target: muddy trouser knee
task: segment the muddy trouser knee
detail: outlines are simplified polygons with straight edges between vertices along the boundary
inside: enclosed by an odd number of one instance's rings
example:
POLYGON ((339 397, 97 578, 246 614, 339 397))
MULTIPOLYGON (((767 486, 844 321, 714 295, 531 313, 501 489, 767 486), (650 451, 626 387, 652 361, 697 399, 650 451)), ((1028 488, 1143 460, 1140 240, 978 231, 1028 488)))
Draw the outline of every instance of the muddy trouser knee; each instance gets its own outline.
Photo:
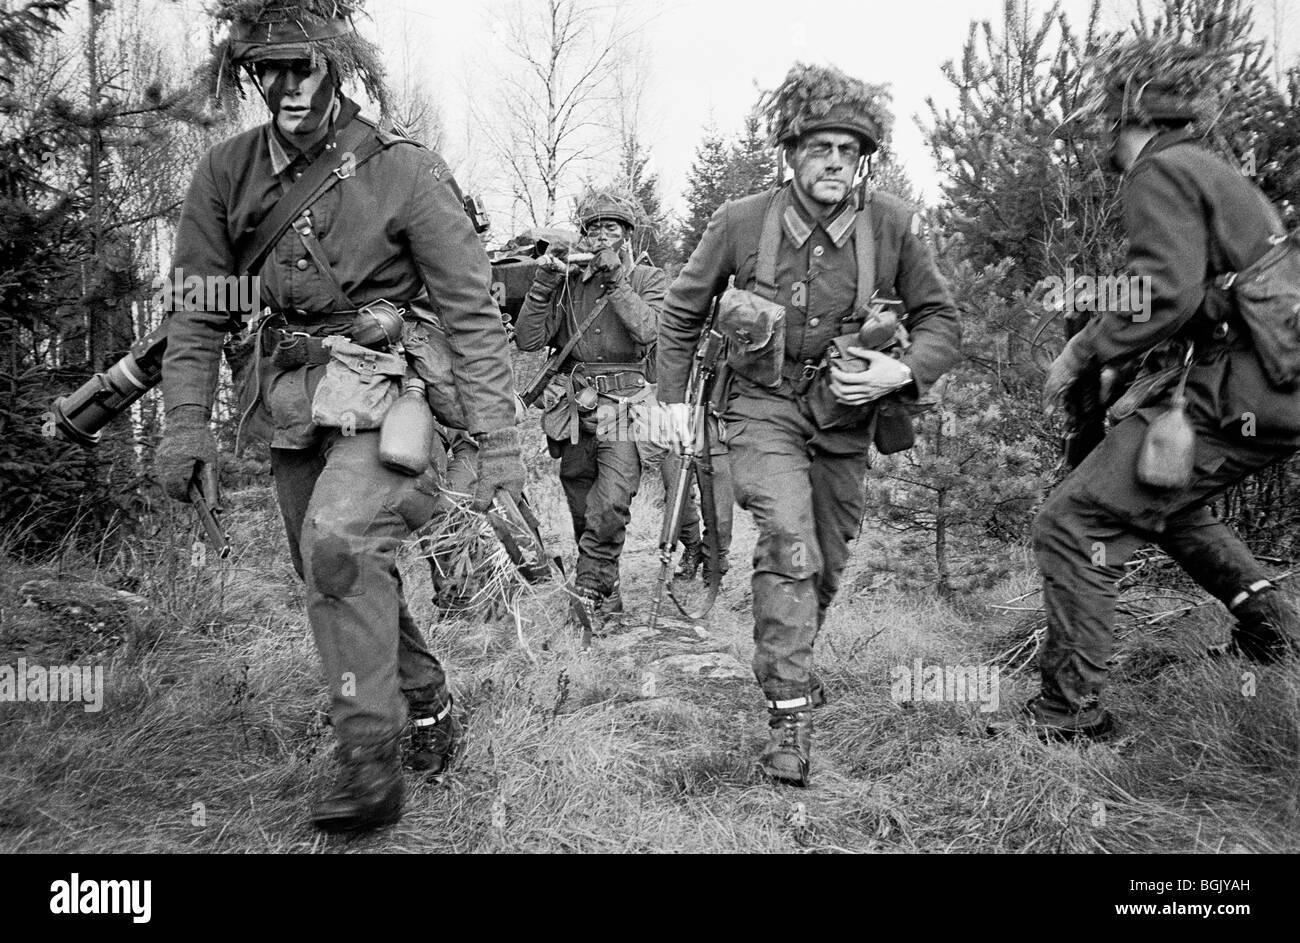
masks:
POLYGON ((1152 489, 1137 481, 1135 469, 1147 422, 1140 414, 1121 422, 1050 497, 1034 522, 1034 547, 1043 581, 1047 628, 1039 660, 1043 691, 1030 707, 1042 722, 1065 726, 1086 726, 1101 718, 1099 702, 1113 650, 1116 585, 1124 565, 1138 548, 1149 541, 1160 544, 1203 585, 1221 599, 1236 581, 1252 582, 1263 572, 1234 533, 1211 517, 1205 504, 1221 491, 1289 451, 1224 437, 1211 430, 1198 428, 1195 470, 1189 487, 1175 490, 1152 489))
POLYGON ((813 648, 819 628, 821 602, 832 597, 848 557, 847 543, 856 531, 861 514, 861 479, 866 467, 866 454, 848 457, 828 456, 808 446, 814 431, 792 401, 773 396, 745 405, 745 410, 763 415, 728 420, 735 497, 740 506, 752 513, 759 532, 752 579, 755 650, 753 664, 755 675, 768 700, 777 710, 796 710, 816 705, 821 695, 813 668, 813 648))
POLYGON ((630 517, 630 506, 640 484, 640 460, 635 442, 583 432, 578 443, 565 444, 561 460, 561 478, 574 522, 578 556, 574 585, 605 597, 613 590, 619 578, 619 562, 630 517))
POLYGON ((272 449, 272 468, 294 560, 306 584, 309 617, 331 695, 333 723, 341 743, 352 745, 377 741, 398 732, 405 718, 407 700, 438 700, 445 692, 445 675, 407 609, 396 564, 396 551, 402 540, 430 517, 437 494, 433 477, 410 478, 385 469, 377 461, 378 432, 363 432, 352 436, 330 433, 317 450, 272 449))

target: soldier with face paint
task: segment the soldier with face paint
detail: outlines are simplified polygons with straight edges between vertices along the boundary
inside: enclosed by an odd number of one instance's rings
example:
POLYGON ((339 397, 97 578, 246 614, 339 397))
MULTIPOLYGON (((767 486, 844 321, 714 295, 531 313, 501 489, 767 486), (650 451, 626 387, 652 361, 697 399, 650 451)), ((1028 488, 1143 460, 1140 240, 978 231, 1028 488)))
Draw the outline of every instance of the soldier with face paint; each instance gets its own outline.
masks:
POLYGON ((915 402, 955 360, 959 333, 956 311, 906 204, 894 197, 854 186, 866 157, 880 146, 889 124, 884 90, 825 67, 796 66, 766 102, 770 142, 782 148, 794 178, 779 188, 726 203, 717 211, 667 297, 658 340, 659 396, 668 411, 681 408, 695 346, 714 300, 733 282, 746 300, 732 309, 767 314, 727 333, 732 382, 722 418, 737 504, 753 514, 759 533, 753 561, 754 669, 769 709, 770 739, 759 760, 760 770, 775 781, 804 786, 810 775, 812 712, 825 698, 813 664, 813 647, 865 511, 862 486, 881 402, 915 402), (869 369, 847 372, 825 361, 830 344, 858 330, 874 294, 902 300, 913 344, 901 360, 859 346, 849 348, 869 369))
MULTIPOLYGON (((438 155, 374 125, 341 90, 341 82, 356 76, 382 108, 386 98, 374 49, 357 35, 350 17, 357 3, 332 0, 229 0, 219 8, 231 31, 212 64, 214 86, 228 97, 248 78, 264 98, 272 120, 216 146, 201 159, 182 211, 172 266, 190 276, 259 275, 264 315, 250 332, 255 344, 251 368, 240 373, 240 439, 269 443, 276 493, 296 571, 306 582, 307 612, 329 687, 340 768, 337 784, 313 809, 315 826, 339 832, 396 822, 403 802, 398 743, 405 729, 405 765, 433 774, 447 768, 458 732, 443 667, 430 652, 406 605, 395 557, 402 540, 430 519, 440 491, 435 466, 413 478, 380 462, 378 426, 402 376, 430 346, 431 330, 446 330, 454 389, 426 388, 430 406, 459 401, 454 424, 473 437, 476 462, 474 507, 486 509, 498 488, 518 495, 523 483, 508 342, 489 291, 490 267, 448 167, 438 155), (324 182, 249 271, 242 269, 257 232, 302 179, 324 182), (402 347, 362 345, 356 327, 361 310, 389 312, 402 347)), ((169 494, 186 501, 189 482, 203 466, 216 467, 216 446, 209 426, 227 311, 179 309, 172 318, 162 380, 167 422, 156 465, 169 494)))
POLYGON ((518 347, 526 351, 547 347, 563 348, 589 318, 594 318, 582 333, 545 397, 547 408, 543 423, 551 456, 560 459, 560 477, 571 514, 578 551, 575 579, 575 606, 582 608, 577 620, 600 628, 605 616, 622 611, 619 566, 632 500, 639 489, 641 468, 637 442, 616 428, 602 431, 597 427, 601 408, 611 409, 648 396, 650 388, 643 361, 654 337, 668 279, 659 268, 633 262, 626 238, 645 213, 632 196, 612 188, 589 188, 578 201, 577 220, 592 258, 582 266, 569 261, 570 246, 553 244, 539 266, 516 323, 518 347))

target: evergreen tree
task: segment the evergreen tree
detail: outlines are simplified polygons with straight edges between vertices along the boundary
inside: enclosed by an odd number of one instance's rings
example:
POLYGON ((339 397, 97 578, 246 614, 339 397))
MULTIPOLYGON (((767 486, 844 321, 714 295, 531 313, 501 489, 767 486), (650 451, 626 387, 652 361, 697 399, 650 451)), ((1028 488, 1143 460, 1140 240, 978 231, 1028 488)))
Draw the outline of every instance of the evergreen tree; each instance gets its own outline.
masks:
POLYGON ((704 136, 696 150, 687 184, 686 201, 688 209, 682 232, 682 256, 688 257, 700 240, 713 213, 729 198, 730 156, 728 144, 712 122, 705 130, 704 136))
POLYGON ((728 200, 767 190, 777 183, 777 163, 775 150, 768 144, 766 136, 762 129, 762 116, 756 105, 746 116, 741 136, 731 145, 725 186, 728 200))

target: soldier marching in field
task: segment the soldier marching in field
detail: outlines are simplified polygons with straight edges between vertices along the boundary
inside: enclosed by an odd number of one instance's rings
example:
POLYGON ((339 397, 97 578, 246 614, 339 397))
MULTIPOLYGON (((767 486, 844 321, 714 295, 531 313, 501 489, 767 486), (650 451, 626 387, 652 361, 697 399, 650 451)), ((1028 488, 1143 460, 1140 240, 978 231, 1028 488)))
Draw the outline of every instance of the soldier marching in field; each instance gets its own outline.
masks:
POLYGON ((558 348, 556 356, 567 351, 544 395, 544 425, 551 457, 560 459, 560 476, 570 512, 579 553, 574 580, 575 606, 582 607, 581 620, 598 629, 607 616, 622 611, 619 567, 632 501, 639 487, 641 470, 638 443, 628 432, 629 423, 617 421, 598 429, 600 416, 626 416, 628 408, 652 395, 645 359, 654 339, 668 278, 654 266, 635 264, 628 249, 628 236, 645 214, 632 195, 614 188, 588 189, 578 201, 578 224, 592 256, 581 264, 570 261, 571 245, 552 243, 542 258, 515 325, 517 344, 523 351, 558 348))
POLYGON ((1094 100, 1078 117, 1102 114, 1111 130, 1111 163, 1124 174, 1121 194, 1130 274, 1150 280, 1150 301, 1140 312, 1108 312, 1095 317, 1052 364, 1044 392, 1049 410, 1082 373, 1143 358, 1140 377, 1110 412, 1114 425, 1101 443, 1053 493, 1034 524, 1034 544, 1043 578, 1048 631, 1039 660, 1043 690, 1027 704, 1020 720, 1045 739, 1102 738, 1114 731, 1113 717, 1099 703, 1114 643, 1115 585, 1123 566, 1143 543, 1155 542, 1225 606, 1237 620, 1230 641, 1215 653, 1274 661, 1300 646, 1300 618, 1235 533, 1209 510, 1208 501, 1249 474, 1292 454, 1300 443, 1300 333, 1293 314, 1276 308, 1259 315, 1253 301, 1230 286, 1251 281, 1248 269, 1262 257, 1275 262, 1289 251, 1277 214, 1257 187, 1203 144, 1197 123, 1220 112, 1213 100, 1221 79, 1214 59, 1164 40, 1140 40, 1120 49, 1102 65, 1094 100))
POLYGON ((770 709, 770 738, 759 767, 777 781, 804 785, 809 777, 813 710, 823 702, 823 690, 813 670, 813 645, 836 591, 864 510, 862 486, 873 438, 886 452, 906 447, 911 418, 898 411, 919 398, 955 360, 960 332, 957 315, 910 208, 893 196, 854 186, 856 176, 888 132, 887 94, 831 68, 796 66, 766 103, 771 143, 783 148, 794 179, 777 189, 724 204, 713 216, 703 237, 668 294, 658 343, 659 397, 670 411, 683 401, 692 354, 715 297, 723 293, 733 275, 736 288, 722 296, 716 321, 727 339, 732 379, 721 422, 721 436, 730 448, 736 501, 753 514, 759 531, 752 578, 755 648, 753 667, 770 709), (901 298, 912 343, 901 359, 852 344, 867 321, 876 319, 880 297, 901 298), (829 365, 836 340, 849 339, 845 353, 866 363, 853 370, 829 365))
MULTIPOLYGON (((314 824, 325 830, 348 830, 395 822, 403 804, 398 742, 410 717, 406 764, 435 772, 444 768, 455 746, 456 723, 444 673, 407 609, 394 556, 401 541, 430 518, 440 486, 433 468, 413 477, 381 464, 379 425, 406 377, 428 381, 427 396, 440 420, 473 433, 477 447, 476 509, 487 508, 498 488, 517 495, 523 484, 507 336, 489 294, 489 264, 446 163, 435 153, 375 126, 340 89, 353 76, 383 105, 382 71, 373 48, 358 36, 350 19, 358 4, 331 0, 233 0, 218 11, 232 28, 214 63, 216 86, 229 92, 249 77, 271 111, 271 121, 215 146, 201 160, 185 202, 177 234, 174 266, 189 275, 260 274, 266 316, 251 330, 255 358, 245 374, 241 434, 269 440, 272 472, 295 568, 306 583, 308 614, 329 687, 341 771, 336 787, 314 808, 314 824), (430 336, 440 322, 448 337, 454 387, 435 381, 430 336), (463 414, 446 415, 458 393, 463 414)), ((209 422, 229 314, 221 310, 181 310, 172 316, 162 382, 167 425, 156 463, 169 493, 183 501, 197 469, 216 467, 217 453, 209 422)))

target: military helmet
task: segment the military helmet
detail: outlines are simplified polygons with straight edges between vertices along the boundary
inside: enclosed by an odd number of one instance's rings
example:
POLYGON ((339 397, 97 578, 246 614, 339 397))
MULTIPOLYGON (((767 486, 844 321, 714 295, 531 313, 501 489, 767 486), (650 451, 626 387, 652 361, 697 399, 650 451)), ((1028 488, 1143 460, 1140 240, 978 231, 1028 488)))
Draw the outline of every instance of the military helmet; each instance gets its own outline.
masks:
POLYGON ((1229 58, 1235 50, 1222 49, 1214 50, 1187 44, 1169 36, 1140 36, 1122 44, 1110 46, 1097 55, 1088 67, 1092 74, 1090 95, 1066 120, 1070 122, 1100 117, 1125 125, 1185 124, 1213 118, 1217 112, 1220 88, 1231 77, 1229 58))
POLYGON ((603 219, 611 219, 619 222, 631 229, 635 229, 645 216, 644 210, 634 194, 625 186, 614 184, 603 186, 594 186, 589 183, 577 200, 575 216, 580 230, 585 230, 590 223, 603 219))
POLYGON ((796 63, 778 88, 764 96, 760 106, 766 117, 769 142, 774 146, 791 145, 806 133, 822 130, 838 130, 853 134, 861 140, 864 155, 874 152, 887 140, 893 120, 889 107, 890 96, 886 86, 866 83, 847 75, 835 67, 796 63))
POLYGON ((368 95, 386 112, 388 96, 377 48, 357 33, 352 17, 362 12, 362 0, 220 0, 213 15, 217 22, 227 24, 227 36, 213 48, 213 56, 207 67, 209 87, 220 103, 235 94, 242 95, 241 72, 260 60, 308 60, 314 67, 324 60, 341 80, 355 77, 360 80, 368 95))

